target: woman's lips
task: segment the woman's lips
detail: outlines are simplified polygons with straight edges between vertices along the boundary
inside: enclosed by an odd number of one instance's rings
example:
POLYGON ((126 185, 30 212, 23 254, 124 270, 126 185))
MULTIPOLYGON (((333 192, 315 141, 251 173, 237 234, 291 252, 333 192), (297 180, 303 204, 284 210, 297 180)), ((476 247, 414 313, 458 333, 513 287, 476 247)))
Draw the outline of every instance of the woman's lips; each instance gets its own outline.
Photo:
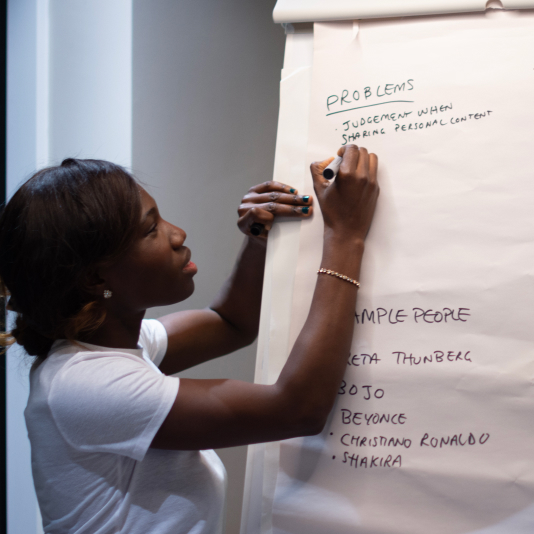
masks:
POLYGON ((188 274, 195 274, 198 270, 196 264, 191 261, 189 261, 185 266, 182 271, 188 274))

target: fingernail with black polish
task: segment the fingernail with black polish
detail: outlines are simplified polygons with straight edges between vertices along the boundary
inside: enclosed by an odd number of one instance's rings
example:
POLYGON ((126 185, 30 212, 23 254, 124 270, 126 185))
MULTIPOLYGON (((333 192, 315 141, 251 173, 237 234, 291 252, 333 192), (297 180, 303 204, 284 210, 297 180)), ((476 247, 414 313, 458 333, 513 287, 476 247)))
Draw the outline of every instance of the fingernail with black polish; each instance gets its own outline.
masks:
POLYGON ((306 203, 308 202, 310 197, 308 196, 303 196, 302 199, 302 201, 306 203))
POLYGON ((302 213, 307 214, 308 214, 309 210, 309 207, 306 206, 301 208, 302 212, 302 213))

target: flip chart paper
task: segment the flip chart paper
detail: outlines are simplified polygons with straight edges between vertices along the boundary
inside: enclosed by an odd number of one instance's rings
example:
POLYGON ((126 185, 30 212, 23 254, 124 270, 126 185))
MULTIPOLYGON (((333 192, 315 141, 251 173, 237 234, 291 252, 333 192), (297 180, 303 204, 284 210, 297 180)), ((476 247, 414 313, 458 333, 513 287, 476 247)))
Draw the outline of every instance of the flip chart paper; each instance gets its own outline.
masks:
MULTIPOLYGON (((533 532, 534 526, 534 390, 534 225, 531 218, 534 205, 534 14, 492 13, 362 22, 356 33, 353 23, 315 23, 313 75, 306 164, 334 155, 340 145, 353 142, 379 155, 381 192, 376 215, 367 241, 355 318, 356 328, 344 382, 327 426, 321 435, 282 442, 273 514, 274 533, 436 534, 533 532)), ((313 219, 302 222, 291 317, 290 347, 304 324, 320 264, 323 226, 317 202, 313 219)), ((305 193, 313 194, 311 179, 307 176, 305 193)))
POLYGON ((350 19, 377 18, 439 14, 484 11, 488 5, 492 7, 500 5, 506 9, 534 9, 534 0, 499 0, 470 0, 405 0, 401 1, 397 0, 331 0, 327 2, 323 0, 278 0, 273 11, 274 22, 281 23, 323 21, 332 21, 350 19))
MULTIPOLYGON (((295 269, 299 247, 300 221, 288 220, 274 225, 269 234, 262 298, 261 322, 256 365, 255 383, 274 383, 288 355, 290 317, 295 269)), ((304 183, 307 170, 305 166, 307 140, 313 42, 312 33, 287 34, 285 55, 280 87, 280 112, 273 180, 294 186, 301 192, 304 188, 304 183)), ((271 515, 279 458, 279 442, 249 446, 248 453, 241 530, 242 534, 271 532, 271 515)))

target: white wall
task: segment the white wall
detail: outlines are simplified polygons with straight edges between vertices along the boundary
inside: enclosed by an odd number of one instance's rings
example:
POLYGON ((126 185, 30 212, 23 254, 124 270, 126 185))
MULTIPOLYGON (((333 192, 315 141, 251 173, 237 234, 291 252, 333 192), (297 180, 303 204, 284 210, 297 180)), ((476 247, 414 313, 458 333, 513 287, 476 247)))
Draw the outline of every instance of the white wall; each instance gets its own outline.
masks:
MULTIPOLYGON (((186 302, 164 310, 151 310, 151 317, 174 310, 208 306, 231 269, 242 238, 236 226, 236 211, 241 198, 252 185, 272 178, 278 109, 279 84, 285 38, 282 28, 272 22, 273 1, 225 0, 216 2, 212 0, 133 0, 133 172, 149 185, 164 217, 186 230, 193 260, 199 267, 195 294, 186 302)), ((225 463, 229 476, 227 534, 239 533, 246 454, 246 446, 217 451, 225 463)), ((229 377, 253 381, 255 358, 255 345, 224 358, 205 364, 183 374, 188 377, 209 378, 229 377)))
MULTIPOLYGON (((38 84, 38 62, 37 53, 38 33, 38 0, 9 0, 8 4, 7 69, 7 160, 6 164, 7 186, 7 197, 11 196, 19 183, 36 168, 38 155, 38 131, 37 126, 38 104, 37 94, 38 84)), ((31 476, 30 451, 23 415, 28 395, 27 362, 22 351, 14 348, 9 350, 6 358, 7 368, 6 384, 7 412, 7 508, 9 534, 28 533, 37 532, 39 517, 31 476)))
POLYGON ((107 159, 127 167, 131 166, 132 74, 132 0, 49 0, 50 6, 49 131, 49 156, 52 164, 58 164, 67 157, 107 159))
MULTIPOLYGON (((131 166, 131 20, 131 0, 8 0, 8 63, 7 182, 8 196, 37 169, 50 163, 57 163, 67 156, 92 157, 113 160, 127 166, 131 166)), ((27 534, 42 532, 31 476, 30 449, 23 417, 28 394, 28 360, 18 348, 8 350, 7 402, 8 506, 8 534, 27 534)))

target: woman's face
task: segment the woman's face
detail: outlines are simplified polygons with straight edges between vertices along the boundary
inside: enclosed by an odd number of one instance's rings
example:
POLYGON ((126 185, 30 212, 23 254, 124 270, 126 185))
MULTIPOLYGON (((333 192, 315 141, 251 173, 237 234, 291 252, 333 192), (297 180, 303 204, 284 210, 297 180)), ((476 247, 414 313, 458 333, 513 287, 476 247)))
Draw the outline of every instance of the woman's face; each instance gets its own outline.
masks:
POLYGON ((105 281, 105 289, 112 290, 112 297, 105 303, 109 310, 114 310, 118 313, 139 312, 151 307, 167 305, 182 301, 188 298, 194 291, 193 277, 197 271, 196 265, 190 261, 191 252, 184 244, 186 232, 161 218, 156 202, 144 189, 140 188, 142 210, 137 239, 127 253, 111 266, 101 270, 100 277, 105 281))

